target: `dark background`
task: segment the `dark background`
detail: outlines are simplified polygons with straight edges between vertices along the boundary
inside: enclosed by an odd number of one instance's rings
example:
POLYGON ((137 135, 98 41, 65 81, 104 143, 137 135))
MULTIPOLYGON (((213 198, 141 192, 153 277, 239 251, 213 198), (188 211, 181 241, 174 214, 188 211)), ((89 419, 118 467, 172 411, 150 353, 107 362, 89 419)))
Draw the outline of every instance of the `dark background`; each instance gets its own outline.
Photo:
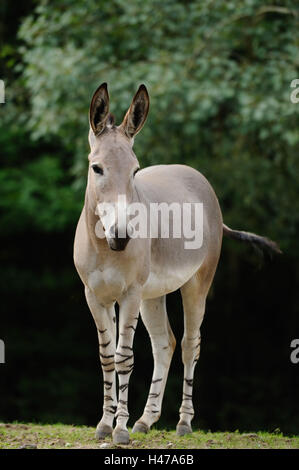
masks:
MULTIPOLYGON (((91 93, 100 82, 108 81, 118 121, 122 118, 139 83, 145 81, 150 91, 152 105, 148 123, 136 141, 135 149, 142 166, 162 162, 186 163, 202 171, 213 185, 219 198, 225 222, 234 227, 266 235, 279 242, 284 253, 280 256, 260 258, 251 247, 224 238, 221 258, 209 297, 202 329, 202 352, 195 376, 194 399, 194 428, 217 430, 280 430, 287 434, 299 433, 299 366, 290 362, 291 340, 299 337, 298 297, 298 173, 298 105, 289 101, 291 79, 298 78, 298 14, 292 2, 233 2, 211 9, 211 2, 162 2, 153 26, 151 12, 158 2, 110 2, 94 1, 64 0, 58 1, 2 2, 0 10, 1 76, 6 86, 6 103, 0 105, 1 120, 0 219, 1 306, 0 335, 6 345, 6 364, 0 364, 0 420, 95 425, 101 416, 102 386, 96 330, 84 298, 83 288, 73 265, 72 254, 75 227, 83 202, 86 177, 87 135, 87 112, 91 93), (78 54, 68 73, 64 67, 71 54, 78 54)), ((169 374, 161 418, 156 427, 175 428, 182 391, 183 371, 180 354, 180 342, 183 331, 183 316, 179 291, 168 296, 168 313, 178 343, 169 374)), ((139 322, 135 337, 135 363, 129 394, 130 426, 142 414, 150 384, 152 369, 151 347, 144 326, 139 322)))

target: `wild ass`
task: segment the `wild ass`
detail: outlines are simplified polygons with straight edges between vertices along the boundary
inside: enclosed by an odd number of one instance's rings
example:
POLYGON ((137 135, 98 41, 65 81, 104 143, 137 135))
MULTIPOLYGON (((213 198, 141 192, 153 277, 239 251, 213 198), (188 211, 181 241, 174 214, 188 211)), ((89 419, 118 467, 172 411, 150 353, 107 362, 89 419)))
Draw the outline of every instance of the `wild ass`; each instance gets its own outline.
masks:
POLYGON ((97 427, 96 435, 99 439, 111 434, 115 443, 129 443, 127 423, 129 417, 127 405, 129 379, 134 365, 133 342, 139 312, 150 337, 154 360, 154 368, 151 386, 143 415, 134 425, 133 432, 147 432, 160 417, 163 395, 169 368, 176 342, 168 320, 166 309, 166 294, 180 288, 182 297, 184 313, 184 333, 181 345, 184 368, 183 394, 179 421, 176 428, 179 435, 192 432, 191 423, 194 413, 192 398, 193 376, 200 352, 200 329, 204 315, 206 298, 213 279, 219 258, 223 234, 229 237, 253 243, 277 252, 278 248, 275 242, 251 233, 232 230, 223 224, 221 211, 214 191, 203 175, 193 168, 182 165, 158 165, 139 170, 139 163, 132 149, 135 135, 143 128, 149 109, 149 97, 145 86, 141 84, 120 126, 115 126, 113 117, 109 114, 109 99, 107 84, 103 83, 95 92, 91 101, 89 116, 90 125, 89 138, 90 147, 88 179, 84 205, 77 227, 74 246, 74 262, 85 288, 86 299, 98 331, 100 359, 103 373, 104 393, 103 415, 97 427), (109 203, 116 207, 119 195, 124 195, 128 204, 141 203, 148 209, 151 203, 203 203, 203 243, 198 249, 186 249, 183 238, 143 237, 133 238, 126 215, 120 224, 118 216, 104 216, 100 209, 101 203, 109 203), (115 302, 119 304, 119 340, 116 346, 116 327, 115 302), (116 393, 115 370, 118 374, 119 388, 118 400, 116 393), (102 229, 103 237, 97 234, 102 229), (117 426, 113 429, 114 418, 117 426))

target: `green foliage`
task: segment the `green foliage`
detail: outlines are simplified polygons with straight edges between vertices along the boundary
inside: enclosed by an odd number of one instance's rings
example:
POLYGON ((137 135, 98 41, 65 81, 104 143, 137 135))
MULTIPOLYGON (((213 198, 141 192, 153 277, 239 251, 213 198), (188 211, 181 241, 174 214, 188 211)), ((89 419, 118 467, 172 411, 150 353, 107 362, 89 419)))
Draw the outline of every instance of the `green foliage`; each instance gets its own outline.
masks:
POLYGON ((59 166, 58 161, 50 156, 44 156, 37 161, 30 163, 21 168, 12 168, 3 170, 0 174, 0 184, 4 190, 1 193, 2 199, 0 203, 0 207, 5 214, 2 219, 5 227, 16 230, 22 230, 30 228, 39 229, 42 231, 55 231, 65 227, 70 221, 75 222, 75 217, 71 217, 70 211, 73 212, 73 193, 69 187, 64 185, 65 181, 62 170, 59 166))
POLYGON ((2 228, 2 235, 12 234, 34 230, 45 232, 51 231, 55 232, 64 229, 71 224, 75 225, 81 203, 74 199, 74 191, 71 185, 71 179, 62 164, 64 160, 54 147, 48 149, 49 153, 51 149, 54 154, 44 153, 42 147, 30 142, 27 134, 19 131, 17 136, 6 127, 0 133, 0 144, 4 153, 5 166, 0 172, 0 220, 2 228), (36 158, 37 147, 40 152, 36 158))
POLYGON ((241 2, 179 1, 133 0, 90 1, 68 0, 53 1, 43 0, 38 6, 35 12, 23 22, 19 35, 24 44, 21 50, 24 63, 22 75, 30 95, 30 108, 27 113, 28 126, 35 138, 53 135, 61 138, 66 148, 71 149, 75 155, 73 168, 80 188, 84 187, 87 149, 87 112, 92 92, 101 81, 108 81, 112 100, 112 112, 121 120, 139 83, 143 82, 150 88, 151 108, 149 122, 136 142, 136 152, 143 165, 162 163, 185 163, 200 169, 212 182, 223 206, 225 219, 229 223, 245 229, 258 230, 280 240, 284 249, 295 251, 295 234, 299 226, 299 202, 295 195, 297 190, 299 169, 296 151, 299 142, 298 125, 298 106, 290 102, 290 83, 298 74, 298 20, 289 0, 282 7, 274 1, 245 0, 241 2))

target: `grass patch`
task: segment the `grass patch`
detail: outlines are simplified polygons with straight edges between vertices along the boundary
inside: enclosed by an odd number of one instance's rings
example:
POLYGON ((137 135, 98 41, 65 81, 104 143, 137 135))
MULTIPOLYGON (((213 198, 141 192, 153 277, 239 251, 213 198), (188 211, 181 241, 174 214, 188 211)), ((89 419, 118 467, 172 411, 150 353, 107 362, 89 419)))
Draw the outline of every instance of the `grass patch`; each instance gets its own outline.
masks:
POLYGON ((130 445, 124 446, 114 446, 110 437, 98 442, 94 436, 96 429, 92 427, 57 424, 52 425, 14 422, 15 423, 0 423, 0 449, 18 449, 22 448, 55 449, 93 449, 112 448, 157 449, 220 449, 267 449, 271 448, 284 449, 299 448, 299 436, 285 436, 281 433, 273 433, 259 432, 255 433, 225 432, 215 432, 195 431, 191 434, 181 437, 176 436, 175 431, 153 430, 147 434, 137 433, 131 435, 130 445))

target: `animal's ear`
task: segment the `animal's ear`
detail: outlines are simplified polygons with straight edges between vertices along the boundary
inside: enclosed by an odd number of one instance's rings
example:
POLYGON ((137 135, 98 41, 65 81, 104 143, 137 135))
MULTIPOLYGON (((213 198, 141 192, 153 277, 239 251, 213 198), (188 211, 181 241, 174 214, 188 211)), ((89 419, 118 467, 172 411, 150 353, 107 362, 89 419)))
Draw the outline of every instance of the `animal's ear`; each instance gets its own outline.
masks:
POLYGON ((109 96, 107 88, 107 83, 102 83, 97 89, 94 93, 91 102, 89 112, 89 119, 91 128, 97 137, 105 128, 109 114, 109 96))
POLYGON ((132 138, 140 131, 144 124, 149 110, 149 96, 146 87, 142 84, 137 91, 127 112, 120 127, 125 133, 129 138, 132 138))

